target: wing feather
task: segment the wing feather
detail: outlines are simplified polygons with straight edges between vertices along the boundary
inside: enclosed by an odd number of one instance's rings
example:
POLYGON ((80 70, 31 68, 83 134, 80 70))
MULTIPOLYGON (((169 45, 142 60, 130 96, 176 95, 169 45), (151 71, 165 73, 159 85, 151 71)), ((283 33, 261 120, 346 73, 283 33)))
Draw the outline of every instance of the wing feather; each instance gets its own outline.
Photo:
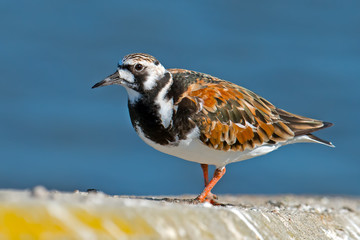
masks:
POLYGON ((200 139, 207 145, 212 148, 226 151, 230 150, 237 151, 243 151, 247 149, 251 149, 264 144, 273 144, 290 140, 299 135, 305 135, 325 127, 324 122, 289 113, 281 109, 277 108, 265 99, 246 89, 232 83, 204 74, 188 71, 187 74, 195 74, 196 78, 193 82, 189 84, 186 91, 180 96, 175 104, 181 104, 181 102, 190 100, 196 105, 198 110, 190 117, 198 127, 200 131, 200 139))

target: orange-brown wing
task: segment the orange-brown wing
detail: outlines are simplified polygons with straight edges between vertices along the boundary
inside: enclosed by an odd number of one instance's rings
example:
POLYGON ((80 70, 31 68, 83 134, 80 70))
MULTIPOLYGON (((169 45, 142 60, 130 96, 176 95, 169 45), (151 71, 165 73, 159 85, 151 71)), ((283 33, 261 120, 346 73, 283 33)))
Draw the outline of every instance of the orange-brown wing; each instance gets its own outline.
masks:
MULTIPOLYGON (((277 108, 265 99, 246 89, 232 83, 202 73, 180 69, 170 69, 175 81, 186 85, 186 91, 177 98, 175 103, 178 107, 177 121, 186 122, 189 126, 185 129, 189 129, 196 125, 199 127, 201 140, 210 147, 221 150, 230 150, 243 151, 265 143, 270 144, 274 144, 278 142, 284 142, 300 135, 306 135, 318 142, 330 145, 332 144, 309 133, 331 126, 333 124, 317 120, 308 118, 293 114, 277 108), (190 121, 185 121, 190 117, 190 121)), ((175 124, 178 126, 182 124, 175 124)))
MULTIPOLYGON (((213 82, 199 80, 189 86, 188 89, 181 97, 178 102, 186 100, 190 100, 198 106, 198 112, 191 117, 200 130, 201 140, 210 147, 220 150, 230 150, 243 151, 246 149, 252 149, 256 146, 266 143, 272 144, 289 140, 295 136, 295 132, 290 127, 288 122, 281 119, 277 110, 273 105, 263 98, 246 89, 231 83, 217 79, 213 82)), ((318 123, 320 121, 309 119, 318 123)))
POLYGON ((272 144, 277 142, 286 141, 294 137, 294 133, 281 119, 276 109, 273 105, 263 98, 246 89, 226 81, 218 80, 214 82, 203 81, 200 79, 195 83, 191 84, 188 89, 179 100, 180 102, 186 98, 192 101, 197 105, 199 110, 193 117, 194 123, 199 127, 202 141, 210 147, 220 150, 236 150, 243 151, 246 149, 252 149, 256 146, 266 143, 272 144))

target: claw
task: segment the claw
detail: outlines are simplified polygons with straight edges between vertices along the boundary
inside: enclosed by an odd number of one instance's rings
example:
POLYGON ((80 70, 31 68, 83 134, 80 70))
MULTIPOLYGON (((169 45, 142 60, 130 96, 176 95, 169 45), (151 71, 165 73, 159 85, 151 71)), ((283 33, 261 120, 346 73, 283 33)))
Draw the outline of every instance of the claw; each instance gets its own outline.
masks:
POLYGON ((217 200, 218 199, 217 195, 216 195, 211 192, 210 191, 206 198, 209 199, 213 199, 217 200))

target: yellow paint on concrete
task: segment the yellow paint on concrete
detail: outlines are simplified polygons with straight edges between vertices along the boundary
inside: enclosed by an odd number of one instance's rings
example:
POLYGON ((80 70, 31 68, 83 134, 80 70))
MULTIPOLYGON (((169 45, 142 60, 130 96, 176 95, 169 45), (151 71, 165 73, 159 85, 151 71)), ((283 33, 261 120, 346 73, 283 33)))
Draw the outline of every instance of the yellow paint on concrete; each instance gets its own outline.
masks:
POLYGON ((5 239, 46 239, 50 235, 59 237, 62 236, 67 235, 68 230, 64 228, 64 225, 56 219, 52 218, 48 213, 44 207, 35 207, 29 208, 28 206, 24 207, 20 205, 4 205, 0 207, 0 236, 5 239))
POLYGON ((145 220, 135 214, 124 214, 120 211, 115 212, 105 207, 102 211, 92 208, 88 209, 82 206, 64 206, 68 214, 70 214, 79 226, 69 225, 65 218, 61 219, 50 212, 45 204, 27 204, 23 206, 20 204, 0 204, 0 239, 65 239, 76 239, 80 238, 87 239, 85 237, 76 233, 75 229, 81 229, 84 231, 88 231, 97 238, 102 239, 116 239, 122 236, 136 236, 140 237, 151 236, 155 236, 156 232, 145 220))

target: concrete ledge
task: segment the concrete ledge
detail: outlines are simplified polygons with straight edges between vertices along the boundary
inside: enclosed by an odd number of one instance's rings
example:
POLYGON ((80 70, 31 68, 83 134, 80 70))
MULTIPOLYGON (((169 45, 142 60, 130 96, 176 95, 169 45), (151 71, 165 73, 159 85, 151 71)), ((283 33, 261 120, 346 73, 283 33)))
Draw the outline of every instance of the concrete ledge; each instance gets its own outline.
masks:
POLYGON ((288 195, 282 196, 220 196, 220 201, 227 204, 224 206, 212 206, 208 204, 194 205, 185 200, 194 196, 161 198, 118 196, 110 196, 100 193, 87 193, 81 192, 67 193, 48 191, 40 186, 31 191, 0 190, 0 239, 150 239, 317 239, 360 239, 360 198, 332 197, 297 196, 288 195))

